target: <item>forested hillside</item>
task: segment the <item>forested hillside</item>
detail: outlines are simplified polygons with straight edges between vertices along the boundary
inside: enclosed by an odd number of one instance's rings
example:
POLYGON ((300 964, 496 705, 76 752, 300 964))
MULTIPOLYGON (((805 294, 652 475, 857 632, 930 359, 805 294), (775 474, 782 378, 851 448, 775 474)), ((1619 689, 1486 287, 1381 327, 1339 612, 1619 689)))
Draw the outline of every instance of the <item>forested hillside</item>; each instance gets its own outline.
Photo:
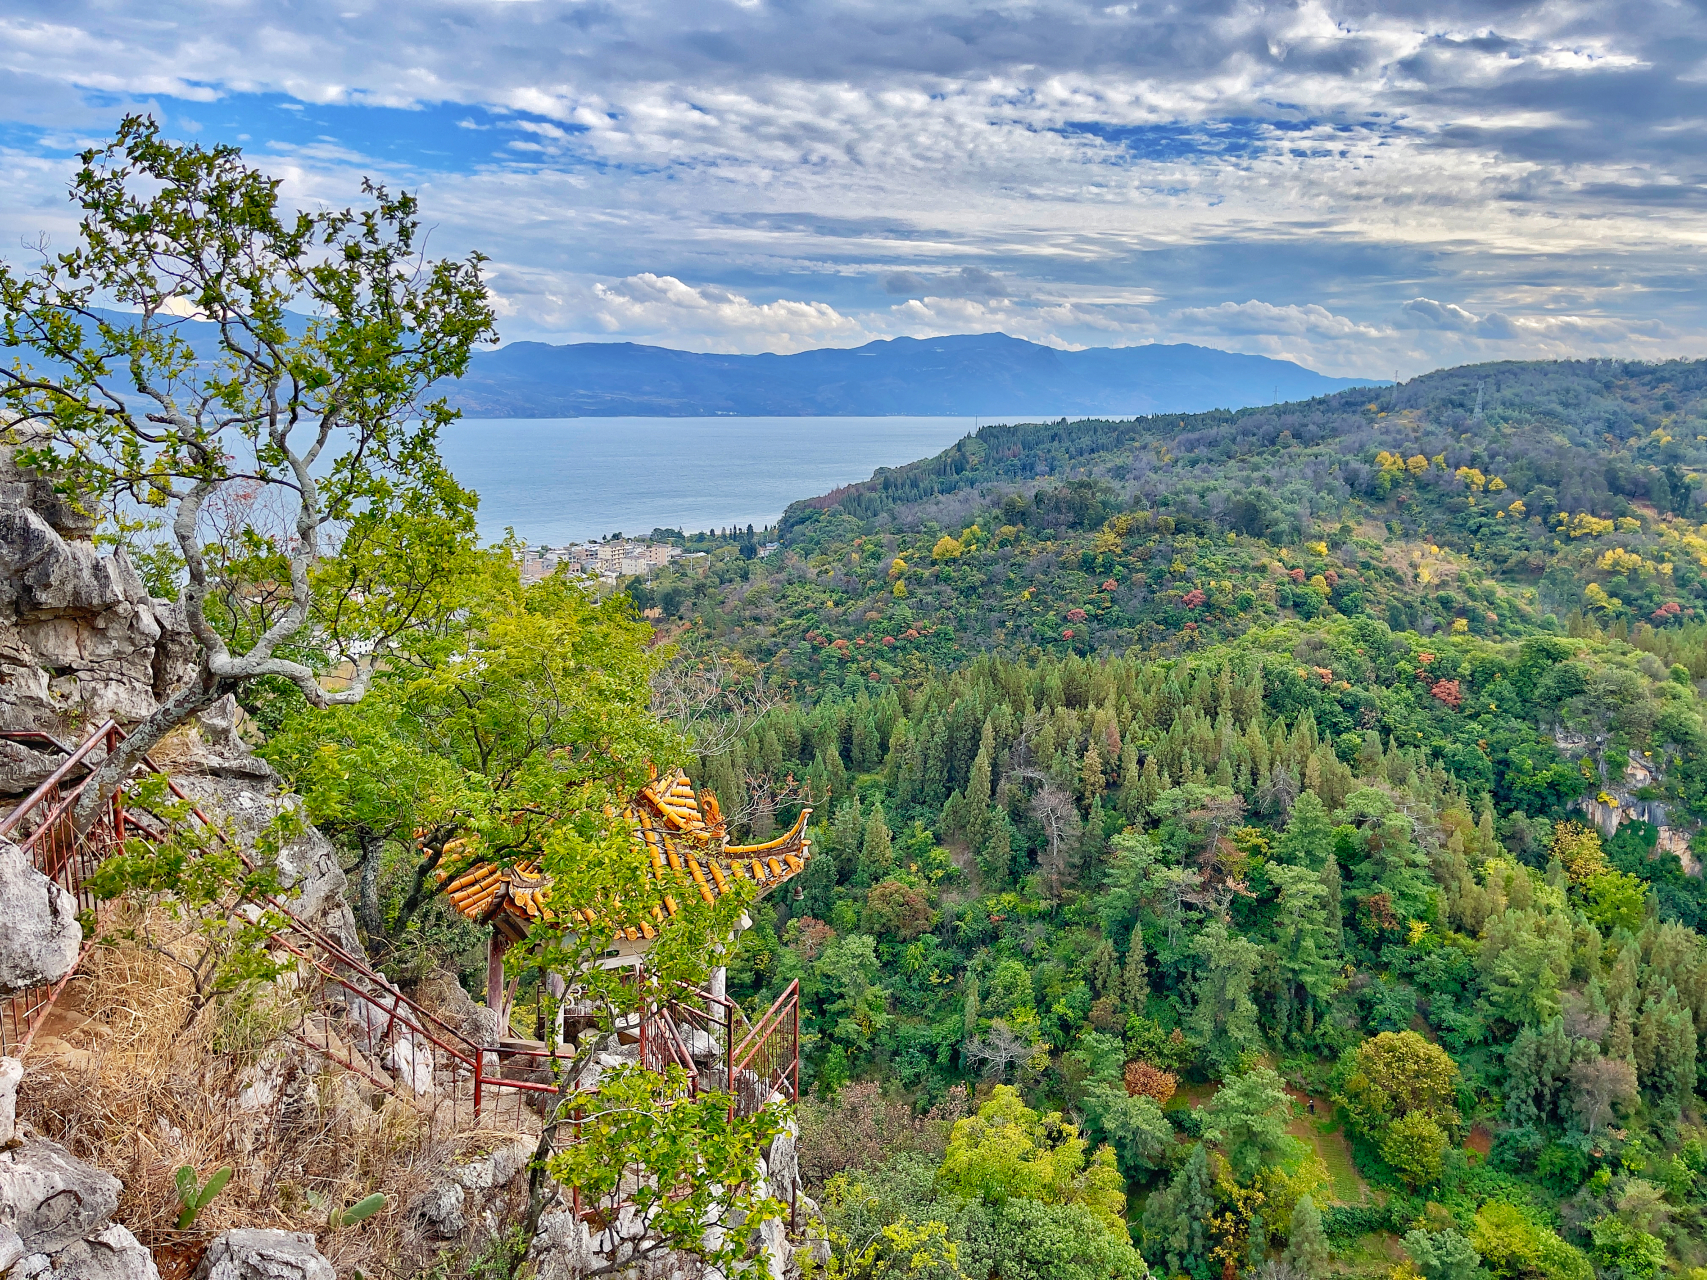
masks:
POLYGON ((780 555, 746 561, 729 545, 706 576, 663 577, 633 592, 640 603, 691 621, 696 633, 738 650, 803 688, 907 678, 974 653, 1169 652, 1286 618, 1365 614, 1427 637, 1441 631, 1505 637, 1561 630, 1578 614, 1604 625, 1677 627, 1706 617, 1698 463, 1707 458, 1707 363, 1643 364, 1501 364, 1441 372, 1369 398, 1363 391, 1267 409, 1160 419, 986 428, 942 454, 790 508, 782 522, 780 555))
POLYGON ((1707 802, 1702 506, 1707 365, 1580 364, 1451 370, 1381 394, 1196 418, 987 429, 942 455, 789 510, 778 558, 719 551, 706 578, 631 588, 689 646, 733 648, 795 691, 727 752, 700 759, 699 775, 761 835, 812 799, 818 844, 801 896, 760 914, 735 955, 730 987, 757 1006, 797 978, 811 1007, 803 1152, 841 1238, 912 1243, 924 1274, 1018 1276, 1219 1275, 1646 1279, 1707 1266, 1703 1037, 1707 1032, 1707 894, 1697 860, 1707 802))

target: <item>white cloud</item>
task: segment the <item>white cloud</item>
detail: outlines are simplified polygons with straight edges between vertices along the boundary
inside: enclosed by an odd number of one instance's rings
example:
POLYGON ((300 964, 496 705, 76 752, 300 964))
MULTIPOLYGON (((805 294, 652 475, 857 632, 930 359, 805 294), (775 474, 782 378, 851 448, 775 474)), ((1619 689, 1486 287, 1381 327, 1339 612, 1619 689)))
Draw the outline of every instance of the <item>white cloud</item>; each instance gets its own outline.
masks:
POLYGON ((893 334, 997 329, 1063 345, 1190 340, 1292 357, 1337 371, 1606 349, 1669 355, 1699 349, 1706 322, 1686 287, 1707 232, 1707 167, 1694 143, 1707 94, 1692 52, 1707 40, 1707 14, 1658 0, 1598 9, 1554 0, 1301 0, 1297 3, 1043 0, 975 7, 960 0, 866 0, 799 7, 726 0, 637 0, 620 6, 492 5, 446 0, 360 10, 316 0, 265 10, 221 0, 166 0, 142 9, 86 0, 19 0, 0 22, 0 119, 53 127, 53 137, 0 154, 0 241, 66 233, 64 153, 98 135, 124 107, 152 100, 175 122, 186 99, 208 142, 246 133, 294 200, 345 204, 364 171, 421 192, 436 252, 488 251, 507 336, 565 339, 610 335, 722 350, 790 350, 893 334), (383 114, 288 130, 277 109, 353 103, 443 107, 441 133, 383 114))
POLYGON ((1241 304, 1226 302, 1215 307, 1182 309, 1172 313, 1171 318, 1182 326, 1225 335, 1303 336, 1334 339, 1359 338, 1379 339, 1387 335, 1382 330, 1336 314, 1317 304, 1279 306, 1252 300, 1241 304))
POLYGON ((1494 339, 1507 339, 1520 337, 1518 328, 1507 316, 1494 312, 1479 316, 1455 304, 1438 302, 1424 297, 1408 300, 1401 308, 1401 324, 1408 328, 1446 330, 1494 339))
POLYGON ((711 286, 693 287, 674 277, 645 272, 613 282, 593 285, 592 321, 609 334, 671 339, 675 346, 685 337, 701 337, 711 350, 730 352, 790 352, 828 345, 853 345, 869 336, 860 324, 824 303, 782 299, 757 305, 741 294, 711 286))

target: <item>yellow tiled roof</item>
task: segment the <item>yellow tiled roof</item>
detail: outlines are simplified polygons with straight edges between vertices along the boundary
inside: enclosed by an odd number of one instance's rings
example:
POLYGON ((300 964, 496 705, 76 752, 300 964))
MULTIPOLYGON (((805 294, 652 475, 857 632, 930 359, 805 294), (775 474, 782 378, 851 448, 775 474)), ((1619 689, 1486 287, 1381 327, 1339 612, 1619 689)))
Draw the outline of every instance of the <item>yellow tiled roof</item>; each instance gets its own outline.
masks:
MULTIPOLYGON (((811 853, 806 831, 811 809, 804 809, 789 831, 770 842, 748 846, 726 846, 726 825, 711 791, 696 795, 685 774, 678 769, 651 782, 625 809, 635 840, 649 852, 653 875, 662 884, 675 878, 665 875, 666 868, 685 875, 708 903, 717 899, 737 880, 752 880, 763 894, 802 872, 811 853)), ((478 863, 449 879, 444 890, 457 911, 474 922, 490 923, 505 936, 519 942, 534 920, 551 918, 549 899, 552 880, 533 860, 505 867, 491 862, 478 863)), ((620 930, 629 941, 651 940, 667 915, 675 915, 679 905, 667 891, 649 911, 653 921, 620 930)), ((585 921, 580 911, 570 912, 574 923, 585 921)))

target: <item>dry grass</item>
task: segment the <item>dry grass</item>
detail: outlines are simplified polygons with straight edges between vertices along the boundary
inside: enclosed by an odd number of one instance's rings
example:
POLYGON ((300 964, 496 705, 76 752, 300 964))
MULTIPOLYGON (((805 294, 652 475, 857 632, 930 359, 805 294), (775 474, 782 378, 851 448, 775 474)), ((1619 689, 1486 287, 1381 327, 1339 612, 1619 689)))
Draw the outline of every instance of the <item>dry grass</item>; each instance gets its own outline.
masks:
POLYGON ((412 1104, 301 1051, 283 1033, 295 1021, 288 1001, 273 991, 248 1004, 228 1003, 191 1017, 193 993, 181 969, 138 947, 97 949, 68 988, 31 1048, 19 1100, 20 1120, 125 1183, 117 1218, 177 1271, 220 1231, 237 1226, 310 1231, 341 1276, 359 1267, 365 1275, 391 1280, 430 1272, 443 1246, 422 1240, 409 1228, 406 1210, 439 1168, 482 1150, 482 1135, 434 1136, 427 1116, 412 1104), (191 1165, 203 1181, 220 1166, 231 1165, 235 1176, 186 1233, 175 1229, 180 1207, 172 1178, 182 1165, 191 1165), (334 1231, 327 1226, 327 1212, 378 1191, 388 1194, 387 1208, 363 1224, 334 1231))

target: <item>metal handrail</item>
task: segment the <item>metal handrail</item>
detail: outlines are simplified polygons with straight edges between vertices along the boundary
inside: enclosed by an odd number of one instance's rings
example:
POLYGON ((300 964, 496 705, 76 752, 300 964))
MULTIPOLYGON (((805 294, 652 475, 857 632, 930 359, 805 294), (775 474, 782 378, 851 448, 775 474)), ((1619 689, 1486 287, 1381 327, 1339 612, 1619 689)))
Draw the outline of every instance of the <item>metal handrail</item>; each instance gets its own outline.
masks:
POLYGON ((786 1011, 786 1005, 798 1003, 799 982, 796 978, 777 998, 760 1022, 748 1033, 737 1052, 746 1051, 739 1061, 735 1061, 736 1053, 731 1053, 732 1071, 746 1068, 754 1055, 776 1027, 780 1025, 781 1018, 786 1011))
MULTIPOLYGON (((371 1053, 381 1048, 414 1062, 411 1083, 419 1079, 420 1061, 413 1056, 431 1046, 425 1068, 430 1076, 444 1070, 472 1087, 472 1115, 479 1124, 484 1102, 496 1091, 518 1099, 558 1093, 557 1084, 502 1076, 487 1067, 502 1060, 502 1046, 479 1044, 403 994, 359 956, 306 921, 275 895, 255 900, 280 914, 289 924, 269 940, 352 997, 371 1053)), ((682 985, 639 1022, 643 1033, 657 1034, 662 1063, 682 1066, 690 1074, 690 1094, 700 1090, 699 1070, 676 1025, 677 1015, 704 1022, 707 1030, 722 1033, 722 1073, 733 1096, 738 1073, 746 1071, 772 1034, 779 1032, 790 1001, 794 1001, 795 1034, 782 1075, 798 1074, 797 981, 776 1001, 756 1028, 750 1025, 736 1001, 682 985)), ((85 791, 87 775, 65 795, 58 788, 104 742, 109 753, 127 734, 110 718, 78 745, 41 785, 0 822, 0 837, 12 833, 30 815, 51 806, 23 843, 28 847, 58 826, 85 791)), ((141 809, 126 811, 122 803, 128 778, 114 794, 110 815, 103 808, 101 846, 122 845, 127 830, 146 839, 162 839, 160 815, 141 809)), ((400 1079, 386 1079, 345 1045, 341 1058, 330 1035, 322 1045, 303 1033, 313 1029, 313 1017, 290 1033, 298 1042, 393 1094, 408 1097, 403 1066, 392 1065, 400 1079)), ((163 777, 171 794, 188 806, 193 818, 252 867, 253 863, 162 768, 144 754, 137 766, 163 777)), ((13 1021, 29 1027, 20 1044, 26 1047, 71 974, 29 997, 22 1015, 14 1008, 13 1021)), ((72 969, 74 974, 93 944, 87 941, 72 969)), ((555 1044, 539 1056, 560 1057, 555 1044)), ((82 858, 101 856, 92 844, 82 858)), ((59 869, 69 866, 68 854, 59 869)))
MULTIPOLYGON (((123 731, 113 719, 108 718, 84 740, 52 774, 0 821, 0 836, 9 836, 33 807, 44 800, 74 768, 92 753, 96 745, 114 733, 124 737, 123 731)), ((81 794, 82 784, 72 794, 72 800, 81 794)))

